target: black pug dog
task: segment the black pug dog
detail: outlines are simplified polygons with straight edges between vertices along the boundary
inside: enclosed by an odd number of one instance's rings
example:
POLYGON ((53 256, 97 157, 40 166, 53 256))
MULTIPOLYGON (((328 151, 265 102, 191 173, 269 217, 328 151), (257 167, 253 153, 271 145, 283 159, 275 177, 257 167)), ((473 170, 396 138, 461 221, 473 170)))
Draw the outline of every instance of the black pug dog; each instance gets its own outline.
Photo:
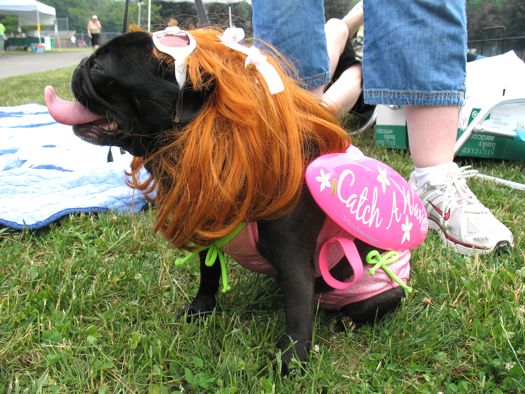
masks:
MULTIPOLYGON (((191 69, 188 73, 188 80, 182 89, 175 79, 173 63, 153 54, 155 50, 151 34, 144 32, 129 32, 108 42, 79 64, 72 78, 72 89, 77 103, 70 105, 55 96, 52 88, 46 88, 46 101, 51 113, 57 121, 74 125, 74 133, 92 144, 117 146, 144 160, 146 168, 155 176, 155 168, 147 161, 171 142, 165 134, 169 130, 174 135, 196 119, 206 106, 216 106, 217 95, 222 91, 218 74, 206 69, 199 87, 190 81, 191 69)), ((280 343, 284 372, 292 357, 305 362, 310 345, 315 309, 314 294, 332 290, 321 278, 316 278, 314 260, 316 240, 326 216, 314 201, 304 183, 287 213, 257 221, 258 239, 257 250, 273 267, 283 295, 286 321, 286 331, 280 343)), ((396 308, 404 295, 403 288, 395 287, 371 298, 345 306, 340 311, 358 324, 373 322, 396 308)), ((209 313, 215 308, 221 273, 219 263, 209 267, 204 264, 205 252, 200 252, 200 283, 197 297, 179 313, 190 316, 209 313)), ((353 274, 349 265, 344 259, 331 270, 331 275, 340 280, 348 279, 353 274)), ((356 244, 363 262, 372 246, 356 239, 356 244)), ((196 31, 197 51, 202 50, 203 39, 196 31)), ((307 152, 307 157, 319 154, 320 148, 316 147, 307 152)), ((294 86, 288 90, 294 94, 308 95, 294 86)), ((180 181, 163 178, 156 186, 180 181)), ((221 51, 230 51, 217 41, 221 51)), ((246 71, 257 74, 256 69, 246 71)))

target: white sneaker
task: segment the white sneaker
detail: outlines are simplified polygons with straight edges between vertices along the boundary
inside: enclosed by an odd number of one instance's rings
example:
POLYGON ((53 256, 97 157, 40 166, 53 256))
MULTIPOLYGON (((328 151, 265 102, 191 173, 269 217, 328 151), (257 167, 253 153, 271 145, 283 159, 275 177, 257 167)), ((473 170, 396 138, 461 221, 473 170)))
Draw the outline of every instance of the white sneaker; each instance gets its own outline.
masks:
POLYGON ((505 249, 513 246, 513 236, 509 229, 498 220, 486 207, 482 205, 467 185, 465 178, 476 176, 477 172, 466 167, 459 168, 456 163, 451 163, 440 180, 432 181, 418 187, 414 175, 410 177, 409 182, 414 188, 424 203, 429 221, 429 228, 438 232, 446 244, 460 254, 473 255, 490 253, 497 249, 505 249))

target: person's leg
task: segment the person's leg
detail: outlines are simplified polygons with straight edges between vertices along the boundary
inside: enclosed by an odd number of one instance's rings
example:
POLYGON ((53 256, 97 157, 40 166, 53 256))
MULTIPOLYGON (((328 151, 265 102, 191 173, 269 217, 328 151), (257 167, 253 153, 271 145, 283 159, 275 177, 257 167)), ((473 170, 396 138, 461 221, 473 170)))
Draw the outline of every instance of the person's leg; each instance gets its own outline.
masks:
POLYGON ((464 95, 465 58, 466 48, 464 9, 457 1, 455 6, 451 5, 452 16, 446 14, 444 1, 433 3, 426 1, 416 0, 408 2, 392 2, 388 0, 377 0, 364 3, 365 33, 364 42, 365 46, 363 63, 364 69, 364 95, 365 103, 406 106, 410 151, 416 168, 432 167, 453 161, 453 150, 457 132, 457 119, 459 106, 463 103, 464 95))
MULTIPOLYGON (((341 117, 352 109, 355 105, 362 91, 361 85, 362 81, 362 76, 361 65, 358 63, 354 63, 340 75, 336 79, 323 94, 323 102, 334 110, 336 116, 341 117)), ((355 33, 363 22, 363 14, 360 2, 342 19, 330 19, 325 25, 325 32, 327 43, 328 54, 330 61, 330 77, 333 77, 341 55, 345 49, 347 42, 355 33)))
MULTIPOLYGON (((356 103, 361 93, 361 65, 358 63, 354 63, 335 80, 323 94, 323 102, 335 111, 336 116, 341 117, 349 111, 356 103)), ((329 19, 325 25, 325 32, 327 43, 328 54, 330 61, 330 77, 333 77, 340 58, 344 50, 349 38, 349 31, 346 24, 341 19, 329 19)))
POLYGON ((278 49, 285 57, 292 61, 299 73, 301 85, 318 96, 340 116, 349 111, 355 104, 361 92, 361 68, 359 64, 354 64, 340 76, 327 92, 324 91, 334 72, 349 36, 349 31, 352 36, 362 23, 363 15, 361 7, 356 7, 341 20, 331 20, 324 24, 324 9, 323 2, 318 0, 290 1, 284 3, 270 0, 253 0, 253 20, 254 36, 263 41, 268 42, 278 49), (303 29, 307 21, 310 29, 303 29), (322 22, 324 32, 319 31, 322 22))
POLYGON ((326 44, 330 67, 330 78, 332 78, 338 63, 339 59, 345 48, 346 43, 349 37, 349 32, 345 23, 340 19, 332 18, 326 22, 324 27, 326 40, 326 44))
POLYGON ((330 77, 333 77, 337 65, 340 57, 344 50, 348 40, 352 38, 363 24, 364 17, 363 12, 362 1, 360 1, 341 19, 333 18, 327 21, 324 26, 327 45, 327 49, 330 62, 330 77))
POLYGON ((461 169, 453 162, 459 106, 463 103, 466 54, 466 19, 464 2, 433 2, 418 0, 407 2, 393 2, 389 0, 365 1, 364 98, 368 104, 406 105, 410 151, 416 168, 410 178, 410 183, 416 188, 426 207, 430 228, 437 231, 448 246, 463 254, 488 253, 501 246, 513 244, 513 238, 509 230, 490 213, 477 199, 468 187, 465 180, 473 175, 472 171, 461 169))
POLYGON ((363 2, 361 1, 354 6, 342 20, 346 24, 349 34, 349 36, 352 37, 356 34, 359 29, 363 24, 363 2))
POLYGON ((293 63, 299 74, 299 81, 304 88, 315 91, 320 97, 324 86, 330 81, 329 66, 324 28, 324 5, 323 0, 306 0, 302 1, 296 0, 283 1, 271 0, 253 0, 252 5, 252 16, 254 37, 272 45, 289 60, 293 63))
POLYGON ((453 161, 454 155, 454 147, 456 139, 459 111, 459 107, 406 106, 406 119, 408 127, 408 133, 410 144, 410 150, 413 162, 416 168, 420 168, 429 167, 453 161))
POLYGON ((95 51, 99 48, 100 44, 100 34, 93 34, 93 48, 95 51))
POLYGON ((362 77, 361 64, 354 64, 342 73, 340 77, 327 89, 323 95, 323 102, 333 110, 337 117, 341 117, 350 111, 356 104, 362 91, 361 85, 362 77))

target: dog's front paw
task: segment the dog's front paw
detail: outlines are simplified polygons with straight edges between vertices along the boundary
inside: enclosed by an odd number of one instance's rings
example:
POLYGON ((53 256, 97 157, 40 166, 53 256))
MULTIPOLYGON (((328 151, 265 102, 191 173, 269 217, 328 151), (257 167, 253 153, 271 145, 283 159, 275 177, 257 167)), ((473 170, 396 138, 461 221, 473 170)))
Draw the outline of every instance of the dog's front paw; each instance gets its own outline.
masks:
POLYGON ((279 372, 283 377, 289 374, 293 364, 302 364, 306 362, 307 357, 310 347, 310 341, 302 340, 295 341, 291 339, 287 334, 281 339, 279 347, 280 347, 282 353, 281 358, 281 363, 276 365, 275 368, 276 372, 279 372))
POLYGON ((183 308, 178 312, 177 316, 179 319, 185 317, 189 321, 195 318, 205 317, 212 313, 216 305, 216 300, 214 296, 197 296, 192 303, 183 308))

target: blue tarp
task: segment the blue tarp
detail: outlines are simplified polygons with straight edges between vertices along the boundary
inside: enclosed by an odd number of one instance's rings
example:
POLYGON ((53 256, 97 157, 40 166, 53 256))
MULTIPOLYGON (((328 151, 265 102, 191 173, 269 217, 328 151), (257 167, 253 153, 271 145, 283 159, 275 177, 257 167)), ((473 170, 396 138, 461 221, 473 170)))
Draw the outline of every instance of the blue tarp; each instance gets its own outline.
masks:
POLYGON ((126 153, 122 154, 118 148, 112 148, 113 163, 107 161, 109 147, 96 146, 83 141, 74 135, 71 127, 56 123, 49 114, 45 106, 34 104, 12 107, 0 107, 0 224, 14 229, 38 229, 46 226, 67 214, 78 212, 101 212, 112 210, 121 213, 137 212, 145 207, 146 202, 141 193, 133 190, 126 183, 125 171, 129 169, 132 156, 126 153))

